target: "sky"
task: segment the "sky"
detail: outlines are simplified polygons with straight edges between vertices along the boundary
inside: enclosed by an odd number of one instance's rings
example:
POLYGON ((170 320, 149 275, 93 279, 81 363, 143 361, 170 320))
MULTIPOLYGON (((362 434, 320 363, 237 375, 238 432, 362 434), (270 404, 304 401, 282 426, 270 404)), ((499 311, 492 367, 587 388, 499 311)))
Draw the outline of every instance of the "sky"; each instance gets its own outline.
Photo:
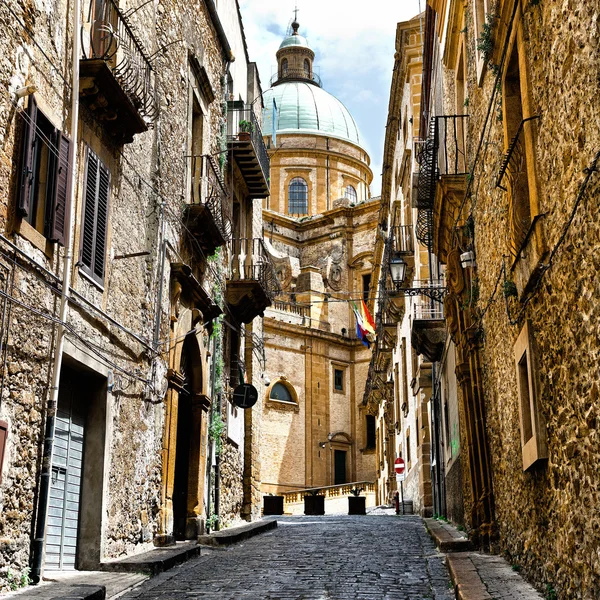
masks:
POLYGON ((263 90, 268 88, 271 75, 276 71, 276 52, 293 18, 296 4, 298 9, 299 33, 307 38, 309 44, 316 54, 314 64, 315 70, 321 77, 324 89, 338 98, 348 109, 357 123, 365 148, 370 155, 373 174, 371 192, 373 196, 380 195, 381 183, 382 157, 395 48, 396 23, 411 19, 424 9, 427 0, 282 0, 239 0, 250 59, 258 64, 263 90))

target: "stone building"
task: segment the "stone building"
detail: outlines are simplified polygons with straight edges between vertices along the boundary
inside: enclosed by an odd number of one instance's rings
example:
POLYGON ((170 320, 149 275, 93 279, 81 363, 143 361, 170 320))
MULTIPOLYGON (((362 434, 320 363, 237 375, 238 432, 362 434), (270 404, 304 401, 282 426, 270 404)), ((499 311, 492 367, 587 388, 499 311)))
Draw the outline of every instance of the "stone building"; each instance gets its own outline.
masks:
POLYGON ((264 235, 284 291, 265 313, 264 334, 267 364, 262 419, 261 456, 262 492, 273 493, 361 481, 375 481, 375 439, 374 418, 360 405, 371 353, 356 337, 352 303, 369 296, 373 263, 373 247, 379 207, 378 200, 370 198, 369 187, 373 175, 355 122, 341 102, 323 89, 313 66, 314 53, 294 21, 291 34, 283 40, 277 53, 277 72, 264 96, 264 133, 271 160, 271 194, 263 212, 264 235))
POLYGON ((475 542, 502 553, 549 597, 592 599, 600 594, 600 558, 598 554, 598 436, 598 373, 595 357, 598 351, 598 226, 597 213, 600 122, 598 113, 596 65, 600 51, 596 6, 584 3, 530 2, 514 0, 454 2, 450 0, 430 0, 425 13, 420 119, 423 142, 417 181, 417 234, 431 251, 445 277, 444 323, 436 323, 424 341, 440 341, 440 351, 433 357, 432 382, 442 454, 435 451, 435 419, 430 421, 433 445, 432 461, 447 463, 454 440, 454 428, 446 426, 445 405, 450 422, 458 416, 462 495, 453 468, 433 475, 434 505, 461 523, 461 505, 465 527, 475 542))
POLYGON ((269 305, 278 285, 261 243, 260 200, 269 195, 268 159, 260 131, 260 103, 248 108, 261 93, 256 67, 248 60, 237 3, 163 3, 124 6, 108 0, 67 3, 57 0, 46 3, 20 2, 1 5, 0 71, 4 84, 0 102, 0 258, 2 310, 0 408, 0 589, 12 581, 38 580, 43 570, 97 568, 100 562, 198 535, 216 511, 224 521, 258 514, 257 470, 247 466, 260 424, 231 407, 231 389, 243 377, 247 382, 258 376, 254 319, 269 305), (253 136, 239 136, 240 121, 252 122, 253 136), (220 510, 215 508, 213 479, 220 483, 220 510), (221 476, 211 477, 213 461, 219 465, 221 476))

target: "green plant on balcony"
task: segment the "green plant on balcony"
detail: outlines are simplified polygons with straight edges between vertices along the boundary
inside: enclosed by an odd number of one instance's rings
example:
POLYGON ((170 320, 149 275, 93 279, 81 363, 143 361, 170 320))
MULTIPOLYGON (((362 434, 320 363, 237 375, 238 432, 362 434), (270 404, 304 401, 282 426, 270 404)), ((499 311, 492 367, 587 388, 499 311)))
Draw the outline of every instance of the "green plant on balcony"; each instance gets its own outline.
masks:
POLYGON ((363 490, 363 488, 355 487, 353 487, 350 491, 351 494, 356 497, 359 497, 361 493, 363 490))
POLYGON ((254 126, 252 122, 245 120, 241 120, 239 123, 239 128, 240 132, 245 133, 253 133, 254 131, 254 126))

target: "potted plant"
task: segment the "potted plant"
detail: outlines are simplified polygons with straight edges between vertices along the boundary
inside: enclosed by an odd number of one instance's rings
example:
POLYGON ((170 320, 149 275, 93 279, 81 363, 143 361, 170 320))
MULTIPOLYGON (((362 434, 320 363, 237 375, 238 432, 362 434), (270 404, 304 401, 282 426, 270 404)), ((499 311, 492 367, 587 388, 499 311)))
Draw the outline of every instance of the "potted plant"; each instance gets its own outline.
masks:
POLYGON ((263 515, 282 515, 284 512, 284 496, 280 496, 271 494, 263 496, 263 515))
POLYGON ((251 134, 254 130, 254 126, 252 122, 245 120, 240 120, 239 125, 238 140, 244 140, 249 141, 251 138, 251 134))
POLYGON ((320 489, 315 489, 309 491, 304 497, 304 515, 325 515, 325 510, 324 506, 325 496, 319 494, 320 489))
POLYGON ((351 515, 366 515, 366 497, 360 495, 363 490, 363 488, 354 487, 350 491, 352 495, 348 497, 348 505, 349 503, 348 514, 351 515))

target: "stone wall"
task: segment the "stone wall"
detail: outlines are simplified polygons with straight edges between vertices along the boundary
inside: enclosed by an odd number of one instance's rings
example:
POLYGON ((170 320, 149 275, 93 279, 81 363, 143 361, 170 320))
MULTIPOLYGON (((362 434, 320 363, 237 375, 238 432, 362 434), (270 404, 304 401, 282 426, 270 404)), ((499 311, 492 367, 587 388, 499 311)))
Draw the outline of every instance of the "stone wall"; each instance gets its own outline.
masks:
MULTIPOLYGON (((600 450, 598 435, 599 265, 597 218, 599 178, 592 172, 585 190, 582 187, 600 144, 596 65, 600 57, 597 8, 585 2, 563 2, 522 3, 522 35, 517 42, 526 70, 521 74, 527 80, 529 115, 540 115, 534 126, 533 161, 539 203, 539 230, 547 250, 542 262, 547 265, 538 284, 525 291, 519 284, 519 271, 529 259, 530 239, 514 267, 510 258, 505 258, 506 278, 517 283, 520 298, 510 298, 508 314, 497 282, 504 256, 509 256, 509 195, 494 186, 499 164, 507 141, 503 131, 506 114, 498 100, 492 113, 483 156, 474 172, 477 192, 468 199, 475 222, 475 249, 480 283, 480 309, 488 308, 482 321, 483 389, 485 394, 492 459, 496 515, 501 549, 524 574, 545 591, 554 589, 558 598, 596 598, 600 589, 598 494, 600 491, 600 477, 596 466, 600 450), (519 396, 513 346, 526 319, 530 319, 536 345, 538 370, 533 373, 539 386, 538 408, 545 422, 549 458, 525 473, 522 466, 519 396)), ((484 74, 483 87, 476 86, 474 40, 469 40, 470 156, 473 157, 495 82, 491 68, 484 74)), ((504 16, 494 30, 494 61, 501 52, 511 3, 499 3, 504 16)), ((469 13, 467 27, 473 26, 469 13)))

